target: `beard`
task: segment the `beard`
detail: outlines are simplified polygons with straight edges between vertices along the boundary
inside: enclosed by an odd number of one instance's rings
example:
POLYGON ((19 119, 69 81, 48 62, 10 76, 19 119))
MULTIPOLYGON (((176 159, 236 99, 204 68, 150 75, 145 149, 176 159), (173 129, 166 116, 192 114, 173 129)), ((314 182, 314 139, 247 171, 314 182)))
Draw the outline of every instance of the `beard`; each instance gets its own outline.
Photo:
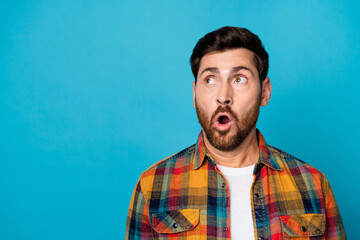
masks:
POLYGON ((204 132, 206 137, 211 145, 217 149, 221 151, 228 152, 233 150, 240 146, 248 136, 252 130, 256 125, 257 120, 259 115, 260 103, 260 97, 254 107, 253 107, 245 113, 243 118, 239 120, 236 115, 231 109, 229 105, 222 106, 220 105, 210 118, 210 120, 207 116, 206 111, 199 106, 195 99, 196 110, 199 122, 204 132), (217 113, 227 112, 231 116, 233 123, 229 129, 222 131, 217 129, 214 125, 216 118, 217 113), (234 128, 233 132, 231 130, 234 128))

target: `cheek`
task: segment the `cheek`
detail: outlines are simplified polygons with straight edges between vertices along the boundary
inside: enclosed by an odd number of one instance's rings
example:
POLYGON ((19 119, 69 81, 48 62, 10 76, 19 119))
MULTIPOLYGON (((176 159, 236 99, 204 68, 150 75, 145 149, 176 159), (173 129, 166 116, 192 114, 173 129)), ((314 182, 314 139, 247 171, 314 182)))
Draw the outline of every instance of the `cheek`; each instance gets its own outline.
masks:
POLYGON ((210 98, 198 97, 196 99, 197 106, 198 106, 204 111, 208 114, 210 114, 215 111, 217 107, 215 103, 214 105, 213 102, 210 98))
POLYGON ((202 91, 197 91, 195 97, 197 104, 203 106, 203 107, 208 105, 211 101, 211 97, 210 95, 205 93, 202 91))
POLYGON ((259 103, 260 98, 258 98, 262 95, 257 94, 250 96, 242 95, 241 97, 239 96, 234 102, 233 109, 237 114, 237 115, 241 117, 242 115, 246 113, 250 110, 254 108, 255 106, 259 105, 260 101, 259 103))
POLYGON ((254 102, 256 102, 261 98, 262 92, 262 91, 259 86, 251 86, 250 88, 245 90, 246 91, 237 91, 235 95, 234 93, 235 102, 236 100, 239 104, 250 105, 254 102))

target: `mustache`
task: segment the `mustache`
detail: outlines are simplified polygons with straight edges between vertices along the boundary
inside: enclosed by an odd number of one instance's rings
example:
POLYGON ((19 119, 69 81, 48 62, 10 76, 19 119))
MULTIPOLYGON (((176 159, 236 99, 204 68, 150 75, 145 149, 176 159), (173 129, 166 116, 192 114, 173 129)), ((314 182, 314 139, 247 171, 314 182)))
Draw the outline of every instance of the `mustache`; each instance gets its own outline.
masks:
POLYGON ((233 119, 237 121, 237 118, 235 114, 231 109, 230 106, 226 105, 227 106, 218 106, 218 107, 214 113, 212 114, 210 124, 214 122, 215 120, 216 115, 220 113, 225 113, 225 112, 229 114, 231 117, 233 119))

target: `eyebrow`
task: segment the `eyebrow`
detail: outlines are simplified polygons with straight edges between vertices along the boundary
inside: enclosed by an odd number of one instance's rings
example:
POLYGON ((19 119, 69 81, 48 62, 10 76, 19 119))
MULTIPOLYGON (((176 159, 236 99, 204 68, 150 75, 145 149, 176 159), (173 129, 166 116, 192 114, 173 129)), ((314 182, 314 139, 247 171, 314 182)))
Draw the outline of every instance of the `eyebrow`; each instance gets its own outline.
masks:
MULTIPOLYGON (((237 67, 233 67, 231 71, 232 73, 237 72, 244 69, 250 72, 251 72, 252 75, 254 75, 253 71, 250 69, 244 66, 235 66, 237 67)), ((219 73, 219 69, 214 67, 208 67, 210 68, 206 68, 202 71, 201 72, 199 76, 201 76, 204 72, 208 71, 214 73, 219 73)))
POLYGON ((199 76, 201 76, 204 72, 208 71, 214 73, 219 73, 219 69, 214 67, 208 67, 210 68, 206 68, 202 71, 201 72, 199 76))
POLYGON ((244 69, 248 71, 253 75, 254 75, 252 70, 244 66, 236 66, 238 67, 233 67, 232 70, 232 72, 237 72, 244 69))

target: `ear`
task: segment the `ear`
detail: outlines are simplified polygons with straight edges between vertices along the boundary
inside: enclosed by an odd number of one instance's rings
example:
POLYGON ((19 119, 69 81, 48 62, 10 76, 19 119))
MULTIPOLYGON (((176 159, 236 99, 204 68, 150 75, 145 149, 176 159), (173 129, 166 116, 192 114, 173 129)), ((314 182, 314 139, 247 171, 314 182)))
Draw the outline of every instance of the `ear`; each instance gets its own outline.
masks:
POLYGON ((195 98, 196 96, 195 90, 196 84, 194 80, 193 85, 193 105, 196 110, 195 98))
POLYGON ((266 106, 270 100, 272 88, 271 83, 269 78, 267 76, 262 82, 262 86, 261 101, 260 105, 262 106, 266 106))

